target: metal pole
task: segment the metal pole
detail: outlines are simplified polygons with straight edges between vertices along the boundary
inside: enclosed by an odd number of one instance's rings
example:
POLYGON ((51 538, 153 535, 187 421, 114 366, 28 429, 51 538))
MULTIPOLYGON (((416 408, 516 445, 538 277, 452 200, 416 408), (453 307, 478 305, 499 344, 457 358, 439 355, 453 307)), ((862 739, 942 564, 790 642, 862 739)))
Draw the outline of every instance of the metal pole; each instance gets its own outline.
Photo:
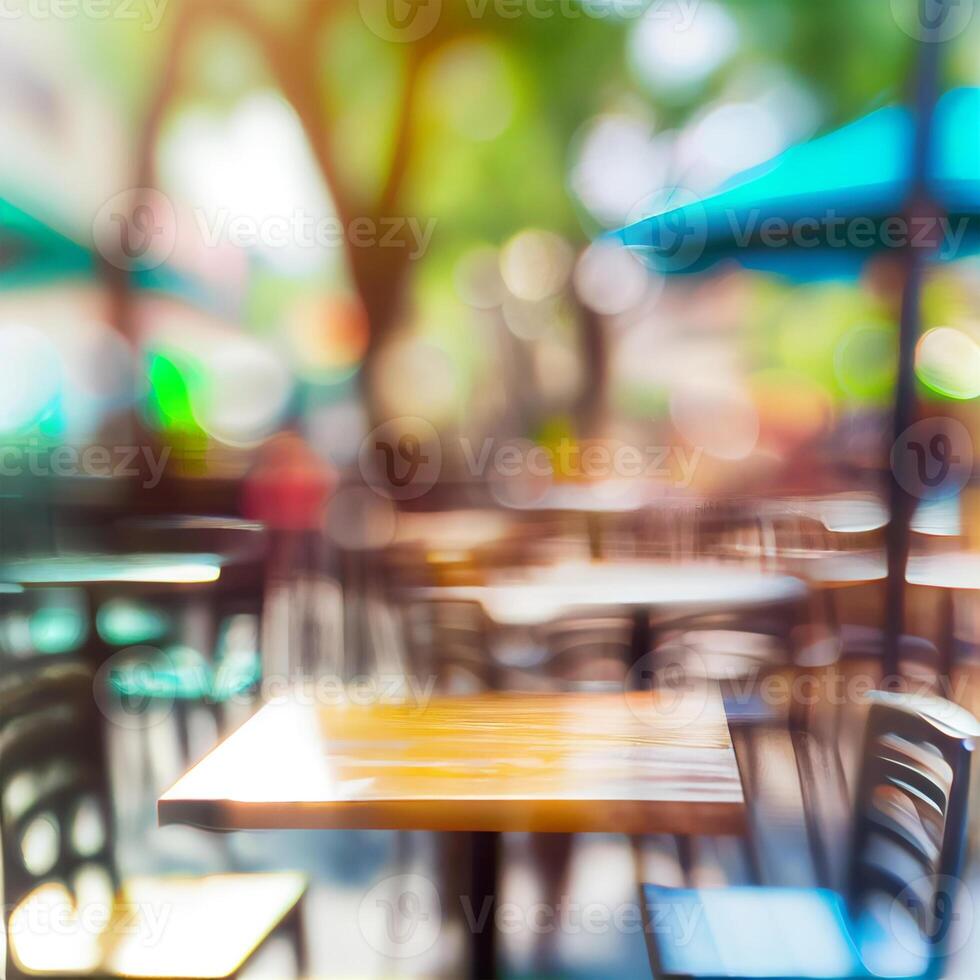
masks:
MULTIPOLYGON (((903 256, 905 273, 901 305, 898 371, 895 396, 892 439, 888 447, 888 471, 890 475, 890 521, 887 532, 888 572, 886 598, 885 646, 883 668, 886 686, 898 680, 900 667, 899 644, 905 625, 906 572, 910 546, 910 527, 916 501, 901 485, 891 464, 891 447, 914 421, 916 410, 914 356, 921 329, 921 296, 928 250, 909 243, 903 256)), ((929 37, 924 28, 929 21, 928 13, 936 8, 937 0, 920 0, 920 21, 924 35, 918 39, 918 65, 914 104, 915 133, 909 196, 906 206, 906 216, 933 212, 935 207, 930 198, 929 176, 932 164, 934 116, 941 85, 942 42, 929 37)), ((951 0, 938 0, 941 15, 948 16, 951 0)))

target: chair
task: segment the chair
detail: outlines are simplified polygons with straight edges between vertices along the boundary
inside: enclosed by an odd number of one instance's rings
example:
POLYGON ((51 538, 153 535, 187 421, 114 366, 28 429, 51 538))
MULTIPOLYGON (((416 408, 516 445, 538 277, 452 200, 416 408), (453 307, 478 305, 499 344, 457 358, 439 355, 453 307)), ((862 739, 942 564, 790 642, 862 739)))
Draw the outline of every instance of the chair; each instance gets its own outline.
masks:
POLYGON ((497 688, 496 668, 488 648, 486 616, 477 602, 437 601, 411 605, 404 609, 405 633, 412 669, 422 672, 431 671, 441 692, 460 693, 497 688))
POLYGON ((103 753, 101 717, 96 709, 91 669, 77 658, 37 658, 21 662, 0 661, 0 853, 2 860, 6 942, 6 977, 10 980, 41 976, 55 977, 232 978, 274 931, 293 930, 302 966, 301 901, 307 887, 299 874, 217 875, 198 880, 177 877, 121 879, 114 861, 112 823, 103 753))
POLYGON ((928 978, 939 976, 954 919, 955 886, 964 855, 972 740, 948 721, 954 717, 942 700, 875 694, 868 717, 862 771, 859 778, 846 895, 823 889, 771 888, 734 888, 685 890, 643 885, 650 955, 656 977, 818 978, 854 978, 877 977, 928 978))
POLYGON ((504 690, 537 691, 603 691, 617 693, 624 689, 629 671, 633 625, 631 618, 623 614, 576 611, 544 624, 528 628, 496 628, 491 631, 490 648, 499 687, 504 690))

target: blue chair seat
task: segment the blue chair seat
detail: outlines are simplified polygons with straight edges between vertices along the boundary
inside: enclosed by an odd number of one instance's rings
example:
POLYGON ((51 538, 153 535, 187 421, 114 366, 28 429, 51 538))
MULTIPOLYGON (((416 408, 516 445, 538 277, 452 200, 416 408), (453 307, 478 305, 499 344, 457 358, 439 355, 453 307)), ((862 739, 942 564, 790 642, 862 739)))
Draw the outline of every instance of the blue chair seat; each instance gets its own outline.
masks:
POLYGON ((842 896, 825 889, 731 887, 712 889, 677 889, 644 884, 645 923, 657 978, 742 978, 756 980, 854 980, 873 977, 916 978, 926 975, 929 966, 928 950, 916 948, 918 937, 913 927, 898 937, 890 903, 864 915, 856 925, 850 924, 842 896))

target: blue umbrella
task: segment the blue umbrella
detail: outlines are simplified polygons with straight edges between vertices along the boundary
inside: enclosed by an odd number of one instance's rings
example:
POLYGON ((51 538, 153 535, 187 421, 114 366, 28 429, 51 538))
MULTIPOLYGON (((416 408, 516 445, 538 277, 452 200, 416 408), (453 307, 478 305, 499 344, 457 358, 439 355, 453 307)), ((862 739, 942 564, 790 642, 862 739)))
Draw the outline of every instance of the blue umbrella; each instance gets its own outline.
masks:
POLYGON ((821 138, 791 148, 770 161, 735 176, 711 196, 648 216, 612 234, 614 238, 642 256, 651 267, 663 273, 697 273, 731 258, 748 268, 776 272, 801 280, 857 276, 869 255, 933 236, 937 257, 948 261, 980 250, 980 88, 965 88, 947 92, 936 106, 929 170, 926 177, 927 197, 942 214, 925 214, 915 219, 901 219, 915 186, 916 116, 902 105, 883 108, 821 138))
MULTIPOLYGON (((666 274, 701 272, 725 260, 803 280, 858 276, 869 256, 891 249, 901 258, 904 275, 893 432, 898 441, 914 420, 914 350, 919 333, 923 262, 936 258, 950 260, 972 254, 980 243, 980 88, 956 89, 937 99, 942 43, 919 42, 919 68, 913 111, 900 106, 883 108, 833 133, 790 149, 766 163, 739 174, 708 198, 661 209, 610 236, 640 255, 653 269, 666 274)), ((885 671, 889 676, 898 672, 898 638, 903 630, 905 577, 909 546, 909 526, 914 503, 891 471, 891 519, 888 532, 885 671)))

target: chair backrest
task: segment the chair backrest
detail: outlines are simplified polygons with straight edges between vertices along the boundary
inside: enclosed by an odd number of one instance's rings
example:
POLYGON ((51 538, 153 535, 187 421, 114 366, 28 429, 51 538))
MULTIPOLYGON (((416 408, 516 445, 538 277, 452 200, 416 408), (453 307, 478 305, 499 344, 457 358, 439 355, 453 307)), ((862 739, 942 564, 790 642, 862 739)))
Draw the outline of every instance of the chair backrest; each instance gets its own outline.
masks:
POLYGON ((869 711, 861 773, 858 781, 847 899, 854 920, 880 897, 899 905, 901 913, 909 915, 930 958, 935 962, 942 958, 955 919, 952 906, 966 846, 968 794, 973 742, 954 716, 956 707, 940 700, 878 694, 869 711))
MULTIPOLYGON (((99 713, 94 700, 92 671, 78 658, 33 658, 25 660, 0 659, 0 862, 2 866, 3 906, 5 917, 36 889, 54 882, 73 895, 89 890, 94 882, 103 891, 118 886, 112 855, 112 833, 99 713)), ((11 943, 7 943, 7 977, 19 976, 11 959, 11 943)))
POLYGON ((488 624, 479 603, 460 601, 434 601, 408 604, 402 612, 408 655, 414 671, 435 677, 439 691, 456 693, 492 689, 497 686, 496 669, 488 649, 488 624))

